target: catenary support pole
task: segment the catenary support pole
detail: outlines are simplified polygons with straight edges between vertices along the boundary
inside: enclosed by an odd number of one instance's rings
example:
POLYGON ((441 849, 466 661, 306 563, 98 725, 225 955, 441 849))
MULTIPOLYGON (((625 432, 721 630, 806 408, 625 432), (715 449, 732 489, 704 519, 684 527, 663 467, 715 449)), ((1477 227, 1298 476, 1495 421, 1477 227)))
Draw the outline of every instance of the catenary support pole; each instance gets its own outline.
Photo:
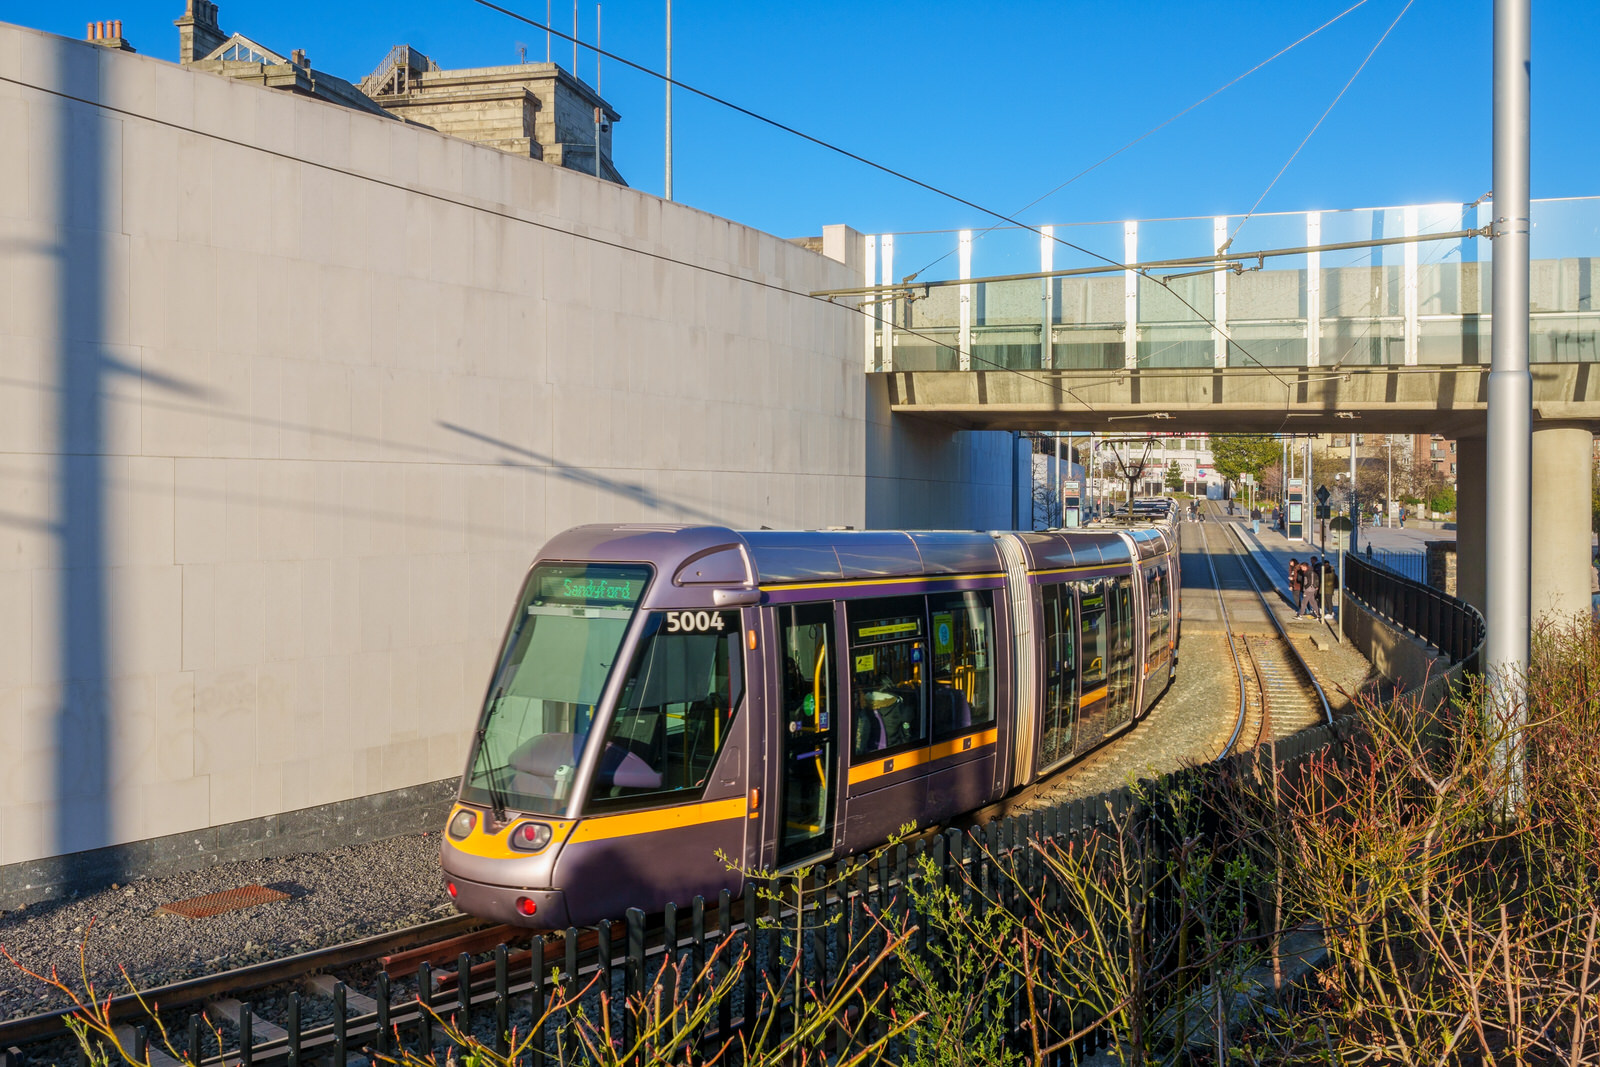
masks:
POLYGON ((1495 0, 1493 19, 1493 245, 1491 369, 1488 382, 1485 665, 1491 699, 1488 713, 1508 716, 1511 730, 1499 753, 1507 778, 1506 813, 1521 801, 1522 775, 1516 733, 1525 720, 1524 683, 1530 645, 1531 378, 1528 365, 1529 311, 1529 168, 1530 0, 1495 0))
POLYGON ((1061 433, 1058 429, 1054 434, 1055 440, 1055 484, 1054 489, 1056 500, 1056 520, 1052 525, 1059 527, 1064 525, 1064 500, 1063 489, 1064 477, 1062 473, 1062 454, 1061 433))

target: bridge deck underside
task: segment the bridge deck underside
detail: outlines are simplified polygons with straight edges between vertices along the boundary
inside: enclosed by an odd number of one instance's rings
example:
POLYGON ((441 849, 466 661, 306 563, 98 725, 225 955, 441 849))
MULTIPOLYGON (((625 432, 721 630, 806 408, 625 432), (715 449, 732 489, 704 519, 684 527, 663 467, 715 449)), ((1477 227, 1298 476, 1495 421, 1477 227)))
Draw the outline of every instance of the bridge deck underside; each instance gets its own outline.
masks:
MULTIPOLYGON (((909 371, 884 373, 892 409, 898 415, 928 418, 957 428, 981 430, 1075 430, 1237 433, 1312 432, 1439 433, 1455 437, 1480 435, 1485 431, 1489 368, 1481 364, 1460 367, 1228 368, 1183 370, 985 371, 909 371)), ((1540 363, 1532 366, 1535 421, 1600 428, 1600 374, 1594 363, 1540 363)))

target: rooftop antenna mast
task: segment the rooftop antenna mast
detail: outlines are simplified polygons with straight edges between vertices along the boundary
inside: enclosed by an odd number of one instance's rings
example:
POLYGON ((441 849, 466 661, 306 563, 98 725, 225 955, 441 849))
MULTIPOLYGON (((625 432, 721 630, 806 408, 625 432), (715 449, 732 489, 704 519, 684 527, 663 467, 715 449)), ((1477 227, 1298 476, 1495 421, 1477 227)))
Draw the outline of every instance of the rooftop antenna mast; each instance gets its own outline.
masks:
POLYGON ((673 201, 672 87, 672 7, 671 0, 666 0, 666 21, 665 42, 666 50, 665 73, 665 142, 664 147, 665 165, 664 200, 673 201))

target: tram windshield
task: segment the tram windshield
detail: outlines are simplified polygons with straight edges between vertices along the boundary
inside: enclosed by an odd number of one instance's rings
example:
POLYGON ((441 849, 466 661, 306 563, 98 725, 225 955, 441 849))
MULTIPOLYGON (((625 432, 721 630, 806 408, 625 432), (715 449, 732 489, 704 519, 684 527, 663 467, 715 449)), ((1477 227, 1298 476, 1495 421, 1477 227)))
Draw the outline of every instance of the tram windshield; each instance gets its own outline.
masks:
POLYGON ((638 603, 652 574, 651 568, 638 564, 541 563, 530 572, 511 625, 477 733, 463 800, 531 813, 558 814, 566 809, 574 776, 595 718, 600 697, 638 603))

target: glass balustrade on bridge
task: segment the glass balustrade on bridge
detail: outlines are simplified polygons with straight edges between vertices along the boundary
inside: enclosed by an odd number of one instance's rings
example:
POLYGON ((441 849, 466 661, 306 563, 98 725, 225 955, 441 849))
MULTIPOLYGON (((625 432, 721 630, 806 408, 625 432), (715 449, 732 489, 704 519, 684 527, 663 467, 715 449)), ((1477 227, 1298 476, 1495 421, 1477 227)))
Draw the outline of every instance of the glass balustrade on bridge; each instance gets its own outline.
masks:
MULTIPOLYGON (((1137 222, 1048 228, 1049 239, 1014 226, 962 233, 923 233, 874 238, 875 271, 883 281, 917 276, 877 310, 875 366, 897 370, 1077 370, 1488 364, 1493 242, 1474 236, 1373 243, 1481 228, 1491 221, 1490 203, 1137 222), (1226 265, 1161 263, 1209 256, 1231 238, 1230 253, 1288 249, 1320 249, 1226 265), (1099 266, 1103 272, 990 280, 1004 274, 1040 274, 1099 266), (1152 264, 1136 273, 1120 269, 1124 263, 1152 264)), ((1600 252, 1600 198, 1535 201, 1532 206, 1530 358, 1535 362, 1600 361, 1600 311, 1593 303, 1593 265, 1600 252)))

